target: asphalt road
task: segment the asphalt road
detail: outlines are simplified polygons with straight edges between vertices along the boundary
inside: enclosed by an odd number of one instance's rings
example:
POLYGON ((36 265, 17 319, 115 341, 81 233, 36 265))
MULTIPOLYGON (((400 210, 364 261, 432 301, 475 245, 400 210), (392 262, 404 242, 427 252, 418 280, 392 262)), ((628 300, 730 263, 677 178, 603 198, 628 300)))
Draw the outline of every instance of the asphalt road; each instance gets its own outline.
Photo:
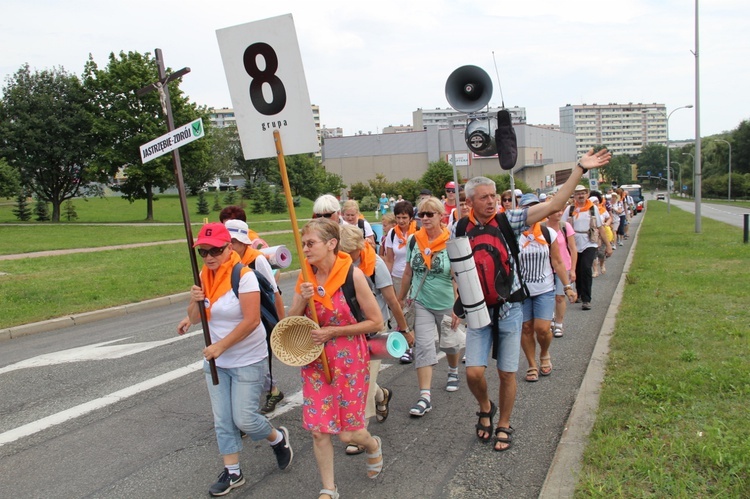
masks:
MULTIPOLYGON (((750 213, 750 209, 738 206, 734 206, 725 204, 713 204, 709 202, 701 202, 701 213, 702 217, 706 217, 734 226, 742 228, 744 223, 744 215, 750 213)), ((678 198, 672 197, 670 201, 671 206, 681 209, 690 213, 695 213, 695 203, 693 200, 685 201, 678 198)))
MULTIPOLYGON (((177 497, 181 498, 204 497, 222 467, 215 440, 211 412, 203 375, 197 370, 203 338, 198 334, 179 340, 174 330, 186 307, 179 304, 0 342, 0 497, 177 497)), ((594 280, 593 310, 583 312, 578 304, 569 307, 564 338, 554 340, 552 350, 553 374, 535 383, 524 382, 525 358, 519 364, 519 389, 512 420, 515 431, 513 449, 499 454, 475 439, 476 406, 462 375, 460 391, 450 394, 443 389, 448 370, 444 359, 436 366, 433 382, 433 410, 422 418, 411 418, 407 412, 419 396, 413 367, 385 362, 378 382, 394 391, 390 417, 383 425, 373 421, 369 429, 383 439, 385 471, 376 481, 366 477, 364 456, 345 456, 343 443, 335 442, 337 483, 343 498, 471 498, 492 497, 537 498, 580 386, 607 309, 631 245, 632 238, 607 261, 607 274, 594 280)), ((299 370, 274 362, 274 372, 287 396, 272 417, 273 424, 289 427, 295 456, 289 471, 279 472, 268 444, 247 442, 240 458, 247 483, 231 493, 231 497, 316 497, 320 486, 309 434, 301 428, 299 370)), ((497 402, 497 375, 488 369, 490 392, 497 402)), ((289 297, 293 280, 283 281, 283 289, 289 297)), ((634 218, 633 234, 642 217, 634 218)))

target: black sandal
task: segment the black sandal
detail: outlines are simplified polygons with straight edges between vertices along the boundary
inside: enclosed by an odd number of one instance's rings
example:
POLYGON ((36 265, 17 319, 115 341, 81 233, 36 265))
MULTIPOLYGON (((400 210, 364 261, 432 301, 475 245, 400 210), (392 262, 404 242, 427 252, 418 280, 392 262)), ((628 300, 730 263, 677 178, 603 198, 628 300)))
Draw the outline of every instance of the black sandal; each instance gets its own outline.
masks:
POLYGON ((494 439, 493 450, 497 452, 502 452, 507 450, 511 448, 512 444, 512 435, 514 431, 512 427, 499 427, 495 429, 495 435, 494 439), (509 444, 507 446, 501 449, 497 449, 497 443, 509 444), (501 433, 505 433, 508 437, 500 437, 497 435, 501 433))
POLYGON ((491 408, 489 412, 476 412, 476 414, 479 418, 477 424, 475 425, 477 437, 484 443, 490 442, 493 424, 493 419, 497 411, 497 407, 491 400, 491 408), (481 418, 488 418, 490 421, 489 425, 485 426, 481 424, 481 418), (482 437, 478 434, 482 430, 486 435, 486 437, 482 437))

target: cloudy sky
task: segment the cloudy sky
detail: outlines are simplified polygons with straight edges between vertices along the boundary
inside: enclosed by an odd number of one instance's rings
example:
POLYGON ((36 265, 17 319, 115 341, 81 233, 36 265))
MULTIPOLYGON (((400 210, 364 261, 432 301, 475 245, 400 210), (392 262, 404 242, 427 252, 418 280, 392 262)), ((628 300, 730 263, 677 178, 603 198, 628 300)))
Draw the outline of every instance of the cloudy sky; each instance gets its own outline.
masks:
MULTIPOLYGON (((320 105, 321 122, 328 127, 342 126, 346 135, 380 131, 384 126, 410 124, 416 108, 448 107, 444 91, 446 77, 459 66, 473 64, 484 68, 496 83, 491 105, 524 106, 529 124, 559 124, 559 108, 567 104, 664 103, 669 111, 695 102, 695 3, 689 0, 526 0, 522 1, 432 0, 342 0, 312 1, 185 0, 177 1, 3 0, 0 21, 0 73, 4 82, 26 62, 35 70, 60 66, 79 75, 90 53, 102 68, 111 52, 163 50, 167 65, 174 69, 191 67, 181 87, 195 102, 213 107, 232 106, 215 33, 218 29, 289 13, 293 15, 312 103, 320 105), (495 57, 504 100, 498 90, 493 53, 495 57)), ((750 3, 746 0, 702 0, 700 7, 700 42, 701 136, 735 128, 742 120, 750 118, 750 41, 747 24, 750 19, 750 3)), ((675 140, 695 137, 695 109, 676 112, 670 120, 670 137, 675 140)))

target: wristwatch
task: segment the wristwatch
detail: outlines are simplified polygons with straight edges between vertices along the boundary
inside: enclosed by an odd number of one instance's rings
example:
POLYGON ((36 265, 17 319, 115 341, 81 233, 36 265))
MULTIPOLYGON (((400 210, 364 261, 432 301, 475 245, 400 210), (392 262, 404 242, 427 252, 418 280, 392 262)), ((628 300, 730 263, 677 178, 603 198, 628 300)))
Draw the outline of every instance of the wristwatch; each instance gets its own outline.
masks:
POLYGON ((581 168, 584 173, 588 171, 588 169, 583 166, 579 160, 577 163, 577 167, 581 168))
POLYGON ((572 289, 572 285, 570 284, 566 284, 568 285, 564 285, 564 291, 571 289, 572 289))

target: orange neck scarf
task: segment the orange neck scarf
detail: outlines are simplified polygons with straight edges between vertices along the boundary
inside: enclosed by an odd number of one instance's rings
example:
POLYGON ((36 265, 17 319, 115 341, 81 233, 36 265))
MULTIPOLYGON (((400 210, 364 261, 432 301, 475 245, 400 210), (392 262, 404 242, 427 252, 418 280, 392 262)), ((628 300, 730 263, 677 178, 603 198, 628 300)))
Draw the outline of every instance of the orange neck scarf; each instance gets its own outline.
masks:
POLYGON ((416 232, 416 221, 412 220, 405 234, 401 228, 398 224, 394 228, 396 236, 399 240, 399 249, 403 248, 406 244, 408 237, 416 232))
POLYGON ((241 262, 245 265, 249 265, 256 260, 257 257, 264 256, 262 252, 249 246, 247 246, 244 254, 241 258, 241 262))
MULTIPOLYGON (((336 256, 334 263, 328 274, 326 282, 322 284, 319 283, 312 267, 306 259, 303 262, 307 269, 308 276, 315 289, 313 299, 329 310, 333 310, 332 295, 339 290, 345 281, 349 268, 352 264, 351 257, 343 251, 339 251, 336 256)), ((300 293, 300 286, 303 281, 302 273, 300 272, 296 286, 296 291, 300 293)))
MULTIPOLYGON (((213 271, 204 266, 201 272, 201 282, 204 293, 207 300, 206 312, 207 318, 210 320, 211 307, 217 300, 231 289, 231 276, 232 270, 235 264, 241 261, 239 256, 235 251, 230 251, 230 258, 215 271, 213 271)), ((243 270, 240 275, 244 274, 248 270, 243 270)))
POLYGON ((598 206, 598 209, 600 214, 604 214, 607 211, 605 206, 600 203, 598 206))
POLYGON ((360 252, 359 262, 359 267, 363 272, 368 277, 372 276, 375 270, 376 258, 376 254, 374 248, 370 244, 365 244, 363 249, 360 252))
MULTIPOLYGON (((475 215, 473 208, 469 210, 468 218, 469 216, 469 221, 476 226, 486 225, 491 224, 495 217, 491 218, 486 224, 479 222, 475 215)), ((500 213, 502 212, 497 212, 500 213)))
POLYGON ((430 242, 428 236, 426 229, 422 228, 414 234, 414 238, 426 264, 427 268, 431 268, 431 258, 433 254, 446 248, 446 243, 449 238, 449 232, 446 228, 442 228, 440 235, 430 242))
POLYGON ((539 244, 546 245, 548 244, 542 233, 541 223, 537 222, 531 227, 531 231, 523 231, 524 240, 523 247, 525 248, 532 240, 536 240, 539 244), (533 238, 528 236, 533 235, 533 238))
POLYGON ((588 213, 591 208, 593 207, 593 203, 589 200, 587 199, 583 207, 578 207, 577 204, 574 210, 574 218, 578 218, 579 214, 584 212, 588 213))

